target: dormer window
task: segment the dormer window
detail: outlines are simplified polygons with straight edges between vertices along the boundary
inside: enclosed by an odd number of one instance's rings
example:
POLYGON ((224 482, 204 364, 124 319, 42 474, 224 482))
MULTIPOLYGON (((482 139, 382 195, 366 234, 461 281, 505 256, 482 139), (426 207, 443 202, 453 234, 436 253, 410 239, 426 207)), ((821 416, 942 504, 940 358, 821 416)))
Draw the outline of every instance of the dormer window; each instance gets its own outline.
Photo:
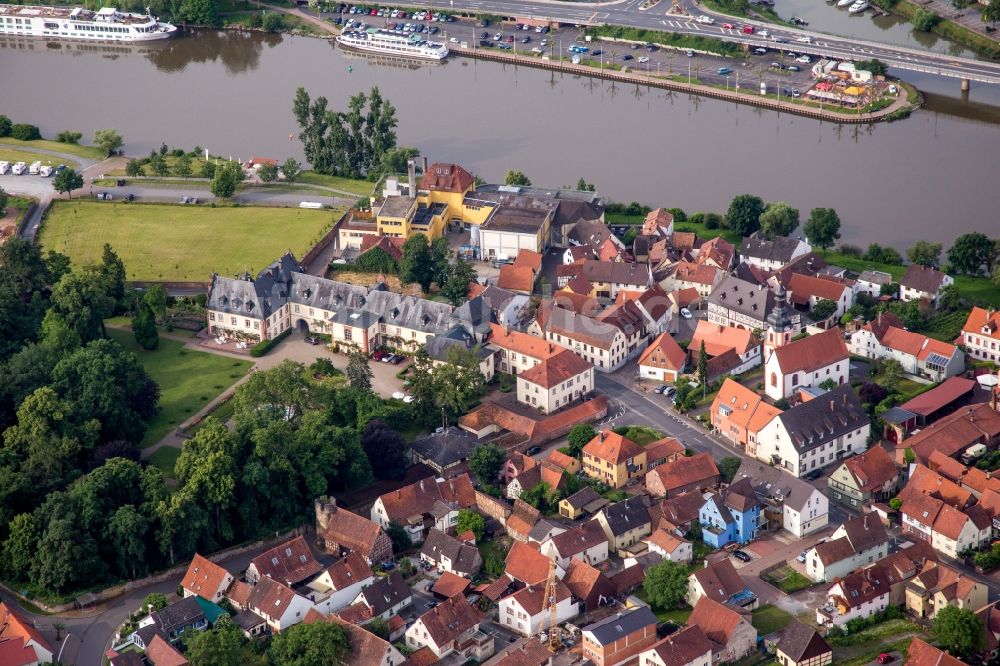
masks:
POLYGON ((247 312, 252 312, 254 306, 253 302, 248 301, 246 304, 246 308, 247 312))

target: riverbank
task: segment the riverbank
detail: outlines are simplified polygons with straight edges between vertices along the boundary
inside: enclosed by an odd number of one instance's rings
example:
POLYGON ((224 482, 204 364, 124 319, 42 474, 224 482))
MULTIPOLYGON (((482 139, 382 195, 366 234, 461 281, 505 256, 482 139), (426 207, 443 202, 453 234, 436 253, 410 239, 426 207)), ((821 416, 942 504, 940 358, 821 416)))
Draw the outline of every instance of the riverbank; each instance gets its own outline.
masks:
MULTIPOLYGON (((982 57, 994 60, 1000 60, 1000 41, 969 29, 959 23, 932 12, 937 19, 932 21, 930 30, 923 30, 945 38, 969 48, 982 57)), ((914 23, 914 18, 921 12, 927 11, 911 0, 873 0, 874 4, 886 11, 904 18, 912 24, 916 30, 921 30, 914 23)))

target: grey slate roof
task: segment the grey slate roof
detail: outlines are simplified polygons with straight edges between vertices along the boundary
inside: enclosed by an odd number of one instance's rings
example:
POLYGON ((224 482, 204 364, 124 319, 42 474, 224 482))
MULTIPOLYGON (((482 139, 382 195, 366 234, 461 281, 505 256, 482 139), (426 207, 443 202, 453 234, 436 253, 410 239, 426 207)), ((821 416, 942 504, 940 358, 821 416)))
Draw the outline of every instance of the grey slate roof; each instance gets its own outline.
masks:
POLYGON ((412 594, 410 589, 398 571, 393 571, 388 576, 377 579, 375 583, 363 589, 361 593, 366 604, 371 608, 374 615, 380 615, 396 605, 410 599, 412 594))
POLYGON ((764 320, 769 315, 775 304, 775 295, 768 286, 754 284, 732 276, 727 276, 718 284, 709 297, 709 302, 740 313, 755 319, 764 320))
POLYGON ((501 288, 495 285, 488 285, 479 296, 490 305, 491 309, 498 311, 505 309, 510 302, 519 294, 509 290, 501 288))
POLYGON ((175 629, 189 625, 205 617, 203 610, 197 602, 198 596, 190 596, 153 613, 152 617, 162 631, 169 634, 175 629))
POLYGON ((598 246, 602 243, 613 234, 606 224, 597 220, 582 220, 575 223, 573 227, 568 234, 568 238, 571 244, 586 246, 598 246))
POLYGON ((634 496, 624 500, 607 506, 602 511, 606 517, 609 527, 613 535, 618 536, 643 525, 651 522, 651 517, 643 496, 634 496))
POLYGON ((481 557, 477 548, 462 542, 437 529, 431 529, 419 552, 435 562, 440 562, 442 555, 450 560, 453 571, 470 577, 479 571, 482 565, 481 557))
POLYGON ((140 640, 143 646, 148 646, 155 635, 159 635, 165 640, 167 640, 167 636, 159 626, 155 623, 138 628, 134 633, 140 640))
POLYGON ((830 441, 870 424, 870 420, 859 399, 849 384, 844 384, 821 396, 796 406, 777 415, 790 437, 793 445, 800 453, 809 451, 830 441))
POLYGON ((756 461, 744 460, 736 474, 734 479, 748 478, 759 496, 779 499, 794 510, 801 513, 815 488, 802 480, 784 472, 779 468, 756 461))
POLYGON ((411 445, 411 449, 422 458, 432 461, 443 468, 462 460, 467 459, 477 445, 478 440, 462 429, 450 425, 445 431, 432 433, 416 440, 411 445))
POLYGON ((796 663, 803 662, 831 652, 831 648, 815 629, 797 620, 793 619, 786 627, 776 647, 796 663))
POLYGON ((579 510, 595 500, 601 499, 601 496, 589 486, 587 486, 564 500, 575 510, 579 510))
MULTIPOLYGON (((450 337, 436 335, 427 339, 425 343, 424 348, 430 358, 436 360, 444 362, 448 361, 448 350, 453 347, 465 350, 470 349, 472 344, 474 344, 474 340, 460 340, 450 337)), ((481 361, 494 353, 488 350, 484 347, 478 347, 476 351, 478 359, 481 361)))
POLYGON ((505 231, 515 233, 524 233, 531 234, 539 231, 549 217, 549 211, 544 209, 540 210, 528 208, 524 208, 501 205, 496 209, 480 227, 485 230, 505 231))
POLYGON ((560 307, 552 307, 545 328, 546 332, 557 333, 574 340, 593 345, 606 350, 611 348, 620 329, 611 324, 594 319, 560 307))
POLYGON ((752 257, 763 260, 780 262, 784 264, 790 262, 793 257, 794 252, 802 242, 798 239, 779 236, 769 240, 758 231, 750 236, 744 238, 739 249, 740 257, 752 257))
POLYGON ((249 631, 264 624, 265 620, 251 610, 245 610, 236 614, 232 619, 235 624, 245 631, 249 631))
POLYGON ((634 632, 651 625, 655 627, 658 619, 648 606, 643 605, 626 612, 615 614, 581 629, 585 632, 590 632, 600 645, 605 646, 623 638, 634 632))
POLYGON ((557 534, 566 532, 566 529, 560 525, 551 522, 545 519, 539 519, 529 532, 528 537, 529 541, 534 541, 540 543, 550 536, 550 534, 557 534))
POLYGON ((576 201, 597 203, 601 202, 596 192, 562 188, 547 188, 532 186, 512 186, 496 184, 483 184, 476 188, 475 195, 486 197, 493 196, 514 196, 554 201, 576 201))

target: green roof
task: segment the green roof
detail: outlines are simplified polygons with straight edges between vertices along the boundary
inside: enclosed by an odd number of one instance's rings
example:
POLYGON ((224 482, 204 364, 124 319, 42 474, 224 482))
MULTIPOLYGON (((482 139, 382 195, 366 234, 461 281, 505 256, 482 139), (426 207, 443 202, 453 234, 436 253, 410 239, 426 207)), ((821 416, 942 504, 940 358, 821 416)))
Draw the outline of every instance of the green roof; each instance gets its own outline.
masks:
POLYGON ((214 625, 220 616, 228 614, 223 608, 216 604, 206 600, 199 596, 195 596, 195 600, 201 609, 209 623, 214 625))

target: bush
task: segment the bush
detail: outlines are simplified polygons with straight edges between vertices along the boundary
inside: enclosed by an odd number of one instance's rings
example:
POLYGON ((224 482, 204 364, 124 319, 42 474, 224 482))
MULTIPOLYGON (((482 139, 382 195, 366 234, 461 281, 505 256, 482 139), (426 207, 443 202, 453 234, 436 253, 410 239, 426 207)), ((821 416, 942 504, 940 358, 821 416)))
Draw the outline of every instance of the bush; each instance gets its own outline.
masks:
POLYGON ((10 136, 12 129, 12 123, 9 117, 5 115, 0 114, 0 137, 6 137, 10 136))
POLYGON ((11 129, 10 136, 15 139, 25 141, 38 140, 42 138, 38 127, 30 124, 15 124, 11 129))
POLYGON ((915 29, 925 32, 929 32, 937 25, 940 20, 939 16, 933 12, 918 8, 912 17, 911 21, 915 29))
POLYGON ((263 17, 261 26, 266 32, 279 32, 284 26, 283 18, 278 12, 270 12, 263 17))
POLYGON ((77 145, 82 137, 82 132, 63 131, 58 134, 56 138, 58 142, 77 145))
POLYGON ((713 230, 721 228, 722 224, 722 216, 716 213, 706 213, 704 219, 704 224, 706 229, 713 230))
POLYGON ((290 335, 293 329, 288 329, 274 338, 267 340, 263 340, 252 347, 250 352, 252 357, 259 357, 264 355, 270 351, 275 346, 290 335))

